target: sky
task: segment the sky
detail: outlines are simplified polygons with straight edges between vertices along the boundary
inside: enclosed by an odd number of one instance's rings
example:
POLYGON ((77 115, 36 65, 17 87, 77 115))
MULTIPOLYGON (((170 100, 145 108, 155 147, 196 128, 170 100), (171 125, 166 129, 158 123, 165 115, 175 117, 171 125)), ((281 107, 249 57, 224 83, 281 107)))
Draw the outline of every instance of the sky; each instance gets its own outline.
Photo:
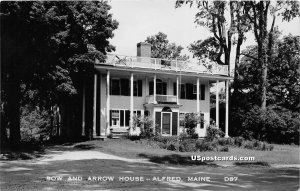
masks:
MULTIPOLYGON (((131 56, 136 56, 136 43, 145 41, 148 36, 154 35, 160 32, 167 34, 169 41, 175 43, 184 47, 183 53, 192 56, 192 54, 186 48, 193 42, 201 39, 205 39, 211 35, 207 28, 198 26, 194 22, 197 11, 195 6, 191 7, 187 5, 175 9, 175 0, 109 0, 109 3, 112 7, 110 11, 113 15, 113 18, 119 22, 119 26, 117 30, 114 31, 114 38, 110 40, 112 45, 116 46, 115 54, 131 56)), ((280 31, 285 35, 290 33, 294 35, 300 35, 300 19, 298 18, 288 22, 283 22, 279 19, 276 20, 280 31)), ((247 35, 247 41, 243 44, 242 49, 251 44, 255 44, 254 36, 252 32, 247 35)))

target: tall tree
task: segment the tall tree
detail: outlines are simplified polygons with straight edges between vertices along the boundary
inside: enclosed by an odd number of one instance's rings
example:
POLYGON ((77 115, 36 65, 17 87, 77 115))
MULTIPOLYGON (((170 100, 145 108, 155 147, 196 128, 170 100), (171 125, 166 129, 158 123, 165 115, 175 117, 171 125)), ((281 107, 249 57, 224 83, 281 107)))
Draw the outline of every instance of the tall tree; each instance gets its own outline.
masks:
POLYGON ((284 2, 280 1, 276 1, 273 6, 270 1, 246 1, 244 5, 245 16, 246 15, 250 21, 251 25, 253 26, 253 30, 257 44, 258 57, 257 57, 259 65, 262 69, 260 79, 260 89, 261 93, 260 100, 260 105, 261 109, 265 110, 267 101, 267 80, 268 64, 272 49, 273 43, 273 36, 276 16, 281 15, 283 19, 289 21, 295 17, 300 16, 299 7, 299 2, 295 1, 288 1, 284 2), (269 32, 267 28, 268 20, 269 13, 272 17, 272 22, 271 27, 269 32))
POLYGON ((150 44, 151 44, 151 57, 156 58, 168 59, 172 60, 173 59, 184 60, 184 61, 188 59, 188 56, 184 55, 181 55, 181 51, 185 48, 179 45, 178 47, 175 43, 170 43, 168 39, 167 40, 167 35, 161 32, 158 32, 158 34, 152 36, 146 37, 148 38, 144 41, 146 42, 150 44))
POLYGON ((245 34, 250 28, 249 22, 242 12, 243 2, 237 1, 191 1, 193 0, 179 1, 176 2, 176 7, 180 7, 184 4, 189 4, 191 7, 195 2, 199 11, 196 15, 195 23, 201 26, 207 27, 213 35, 205 40, 199 40, 191 44, 189 48, 194 55, 200 59, 208 59, 217 63, 221 65, 228 65, 229 76, 231 71, 230 64, 232 48, 233 45, 236 45, 235 66, 236 68, 239 63, 240 52, 240 48, 245 38, 245 34))
POLYGON ((20 117, 19 113, 21 93, 20 88, 20 84, 25 84, 28 89, 36 89, 40 94, 38 97, 44 96, 46 104, 54 100, 56 102, 66 97, 77 93, 75 85, 84 71, 91 71, 95 59, 103 60, 105 57, 106 52, 115 49, 109 43, 108 39, 113 37, 113 31, 117 28, 118 24, 109 12, 110 8, 106 1, 74 2, 56 2, 1 2, 1 59, 3 75, 1 80, 6 84, 1 91, 5 92, 7 105, 5 113, 8 113, 8 120, 10 124, 10 137, 12 146, 17 146, 20 140, 20 117))

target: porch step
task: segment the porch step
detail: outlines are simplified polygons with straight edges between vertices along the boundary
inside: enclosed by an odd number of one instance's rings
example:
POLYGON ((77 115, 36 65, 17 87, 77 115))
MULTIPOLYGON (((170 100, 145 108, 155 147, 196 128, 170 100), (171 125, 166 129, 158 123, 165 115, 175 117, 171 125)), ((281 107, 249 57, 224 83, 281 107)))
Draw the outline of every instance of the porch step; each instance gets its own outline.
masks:
POLYGON ((128 131, 127 128, 111 128, 111 134, 113 135, 112 138, 114 139, 118 139, 120 138, 128 135, 128 131))

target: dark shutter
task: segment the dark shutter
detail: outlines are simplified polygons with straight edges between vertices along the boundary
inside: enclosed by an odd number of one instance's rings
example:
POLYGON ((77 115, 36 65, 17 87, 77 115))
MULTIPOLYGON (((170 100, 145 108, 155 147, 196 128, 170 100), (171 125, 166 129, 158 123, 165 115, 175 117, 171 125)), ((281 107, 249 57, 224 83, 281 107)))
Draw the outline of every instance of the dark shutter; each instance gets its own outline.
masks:
POLYGON ((152 80, 150 83, 149 81, 149 95, 153 95, 154 93, 154 84, 152 80))
POLYGON ((180 84, 180 99, 186 99, 186 95, 185 97, 186 94, 186 91, 185 84, 180 84))
POLYGON ((178 125, 178 112, 172 112, 172 135, 177 135, 178 125))
POLYGON ((120 126, 124 126, 124 110, 120 110, 120 126))
POLYGON ((203 84, 201 84, 201 100, 205 100, 205 85, 203 84))
POLYGON ((137 110, 137 116, 141 116, 141 110, 137 110))
POLYGON ((125 126, 129 126, 130 115, 130 111, 128 110, 126 110, 125 113, 125 126))
POLYGON ((142 97, 142 80, 138 80, 138 96, 141 97, 142 97))
POLYGON ((173 95, 177 95, 177 83, 173 83, 173 95))
POLYGON ((193 84, 191 84, 187 83, 186 86, 186 99, 193 99, 193 84))
POLYGON ((149 116, 149 114, 150 114, 148 110, 144 110, 144 116, 149 116))
POLYGON ((110 110, 110 126, 112 126, 112 110, 110 110))
POLYGON ((138 82, 134 81, 133 86, 133 95, 136 96, 138 95, 138 88, 137 83, 138 82))
POLYGON ((161 112, 156 112, 155 115, 155 132, 160 134, 161 130, 161 112))

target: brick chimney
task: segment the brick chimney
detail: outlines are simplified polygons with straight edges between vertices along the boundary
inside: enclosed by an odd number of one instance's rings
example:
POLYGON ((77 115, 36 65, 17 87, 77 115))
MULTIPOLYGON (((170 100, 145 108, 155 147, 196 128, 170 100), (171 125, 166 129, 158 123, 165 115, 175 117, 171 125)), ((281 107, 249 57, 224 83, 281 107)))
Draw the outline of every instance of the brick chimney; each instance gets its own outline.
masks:
POLYGON ((141 42, 137 44, 137 56, 140 57, 149 57, 150 59, 151 55, 151 44, 145 42, 141 42))

